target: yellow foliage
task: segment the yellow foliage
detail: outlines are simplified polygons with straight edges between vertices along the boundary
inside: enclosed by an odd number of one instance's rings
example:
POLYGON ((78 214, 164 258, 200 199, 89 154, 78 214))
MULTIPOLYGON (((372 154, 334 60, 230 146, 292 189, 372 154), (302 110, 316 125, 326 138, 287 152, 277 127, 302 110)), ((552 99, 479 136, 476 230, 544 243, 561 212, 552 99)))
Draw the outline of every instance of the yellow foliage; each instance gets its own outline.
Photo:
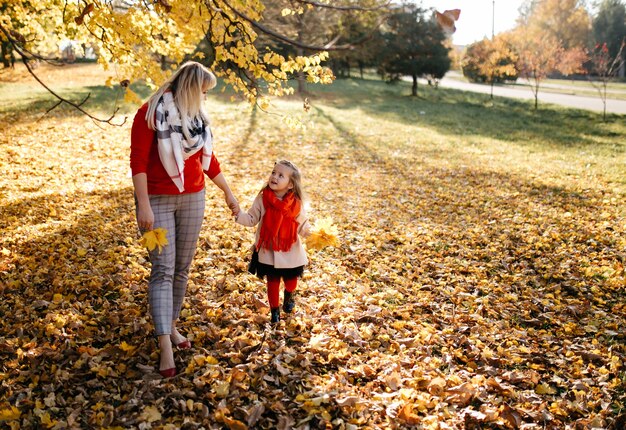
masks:
POLYGON ((16 420, 20 418, 21 414, 21 413, 18 408, 14 406, 10 406, 9 408, 4 409, 0 409, 0 422, 5 421, 16 420))
POLYGON ((120 345, 120 349, 125 352, 132 352, 136 350, 136 346, 130 345, 125 341, 123 341, 120 345))
MULTIPOLYGON (((227 137, 219 152, 233 167, 235 192, 252 196, 268 158, 254 155, 261 147, 271 155, 292 154, 305 169, 306 187, 315 209, 334 219, 315 226, 340 243, 326 253, 312 252, 294 312, 270 329, 264 284, 244 273, 250 232, 234 228, 219 192, 207 192, 209 206, 178 327, 194 344, 191 350, 173 350, 179 376, 171 379, 158 376, 159 354, 147 308, 149 262, 138 242, 128 167, 129 125, 101 130, 85 118, 55 112, 35 122, 30 111, 0 115, 0 161, 5 173, 0 179, 3 233, 0 237, 0 286, 3 321, 1 384, 14 394, 0 404, 0 427, 41 428, 57 419, 56 427, 113 429, 115 425, 179 429, 185 422, 216 423, 226 428, 259 428, 311 426, 318 428, 434 428, 517 428, 516 415, 527 423, 538 417, 550 428, 572 427, 595 415, 610 424, 621 407, 624 363, 624 199, 602 175, 609 159, 585 169, 588 156, 561 163, 540 151, 525 159, 504 137, 468 137, 477 147, 414 119, 409 102, 401 119, 363 109, 361 91, 344 107, 337 98, 316 98, 317 113, 305 132, 283 128, 280 117, 248 112, 217 97, 211 99, 221 135, 227 137), (586 174, 576 178, 570 173, 577 164, 586 174), (48 215, 50 206, 58 212, 53 220, 48 215), (509 161, 512 150, 520 166, 509 161), (247 134, 241 123, 255 127, 247 134)), ((619 121, 587 128, 585 138, 617 142, 625 130, 619 121)), ((531 120, 523 131, 534 138, 538 132, 531 120)), ((301 99, 283 103, 301 107, 301 99)), ((502 120, 503 134, 512 130, 502 120)))
POLYGON ((129 88, 125 89, 124 97, 124 101, 127 103, 141 104, 142 102, 141 98, 133 91, 129 88))
POLYGON ((161 416, 162 416, 160 412, 156 406, 148 406, 143 409, 143 410, 139 417, 140 420, 150 423, 161 420, 161 416))
POLYGON ((145 247, 150 251, 152 251, 158 247, 160 253, 164 246, 168 245, 168 241, 166 237, 167 230, 163 228, 157 228, 147 232, 145 232, 140 240, 140 244, 145 247))
POLYGON ((306 242, 307 248, 319 250, 329 246, 336 246, 339 244, 337 227, 333 223, 332 218, 328 217, 329 218, 318 219, 314 226, 309 237, 307 237, 306 242))

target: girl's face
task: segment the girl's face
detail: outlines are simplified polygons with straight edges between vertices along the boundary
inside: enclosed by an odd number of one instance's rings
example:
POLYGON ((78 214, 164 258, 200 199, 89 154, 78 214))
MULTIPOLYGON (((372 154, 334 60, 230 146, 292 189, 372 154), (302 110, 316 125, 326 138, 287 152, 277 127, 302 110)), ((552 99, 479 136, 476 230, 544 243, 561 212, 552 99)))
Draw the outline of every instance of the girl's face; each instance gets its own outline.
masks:
POLYGON ((293 188, 293 185, 291 179, 291 169, 284 165, 280 164, 276 164, 273 169, 268 181, 269 188, 279 197, 283 197, 287 192, 293 188))

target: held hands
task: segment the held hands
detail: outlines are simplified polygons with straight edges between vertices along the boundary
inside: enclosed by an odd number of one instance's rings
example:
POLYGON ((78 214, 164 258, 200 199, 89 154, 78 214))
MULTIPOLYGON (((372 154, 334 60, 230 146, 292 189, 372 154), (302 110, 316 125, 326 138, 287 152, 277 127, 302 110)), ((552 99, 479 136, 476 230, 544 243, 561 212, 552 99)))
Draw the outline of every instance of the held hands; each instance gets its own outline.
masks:
POLYGON ((225 193, 225 201, 232 213, 232 216, 237 217, 240 211, 239 203, 232 193, 225 193))

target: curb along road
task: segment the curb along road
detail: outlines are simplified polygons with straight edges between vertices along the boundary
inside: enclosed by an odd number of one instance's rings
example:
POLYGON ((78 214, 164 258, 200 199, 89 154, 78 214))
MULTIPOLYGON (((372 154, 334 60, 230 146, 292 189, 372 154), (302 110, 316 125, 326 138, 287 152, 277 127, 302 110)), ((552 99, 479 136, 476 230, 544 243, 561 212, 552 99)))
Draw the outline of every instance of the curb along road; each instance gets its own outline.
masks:
MULTIPOLYGON (((540 108, 542 103, 548 103, 575 108, 595 111, 598 112, 603 112, 603 104, 600 97, 594 97, 552 93, 543 90, 540 85, 538 98, 540 108)), ((491 86, 486 84, 479 84, 462 81, 449 77, 445 76, 439 83, 440 87, 490 94, 491 92, 491 86)), ((534 95, 530 88, 521 88, 509 87, 501 85, 494 85, 493 90, 494 96, 514 98, 521 99, 534 100, 534 95)), ((626 115, 626 100, 611 99, 607 98, 606 103, 606 112, 616 114, 626 115)), ((427 80, 420 80, 420 84, 427 84, 427 80)))

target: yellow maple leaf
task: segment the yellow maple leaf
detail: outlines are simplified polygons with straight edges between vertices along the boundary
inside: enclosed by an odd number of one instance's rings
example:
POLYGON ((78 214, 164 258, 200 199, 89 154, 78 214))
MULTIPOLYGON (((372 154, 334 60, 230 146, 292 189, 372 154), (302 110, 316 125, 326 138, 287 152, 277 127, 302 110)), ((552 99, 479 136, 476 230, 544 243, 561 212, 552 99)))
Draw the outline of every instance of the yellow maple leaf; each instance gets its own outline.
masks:
POLYGON ((120 349, 124 351, 125 352, 134 352, 134 350, 138 347, 131 345, 130 345, 125 341, 123 341, 120 345, 120 349))
POLYGON ((538 394, 544 394, 553 395, 557 393, 557 390, 547 384, 543 383, 539 384, 535 387, 535 392, 538 394))
POLYGON ((311 249, 322 249, 328 246, 337 246, 339 243, 337 236, 338 232, 337 227, 333 225, 333 221, 331 217, 317 220, 310 235, 306 240, 307 247, 311 249))
POLYGON ((139 418, 144 421, 150 423, 161 420, 162 416, 160 412, 156 406, 148 406, 143 409, 143 410, 139 418))
POLYGON ((160 254, 164 246, 168 245, 168 241, 166 237, 167 230, 163 228, 158 228, 144 233, 140 240, 140 244, 145 247, 150 251, 153 251, 157 246, 160 254))
POLYGON ((54 427, 57 423, 57 420, 53 420, 47 411, 40 416, 41 424, 42 424, 48 428, 54 427))
POLYGON ((127 87, 124 94, 124 100, 126 103, 141 104, 142 102, 141 98, 133 91, 129 88, 127 87))
POLYGON ((16 407, 14 406, 10 406, 10 408, 6 409, 1 409, 0 412, 0 421, 5 421, 16 420, 20 418, 21 414, 20 410, 16 407))

